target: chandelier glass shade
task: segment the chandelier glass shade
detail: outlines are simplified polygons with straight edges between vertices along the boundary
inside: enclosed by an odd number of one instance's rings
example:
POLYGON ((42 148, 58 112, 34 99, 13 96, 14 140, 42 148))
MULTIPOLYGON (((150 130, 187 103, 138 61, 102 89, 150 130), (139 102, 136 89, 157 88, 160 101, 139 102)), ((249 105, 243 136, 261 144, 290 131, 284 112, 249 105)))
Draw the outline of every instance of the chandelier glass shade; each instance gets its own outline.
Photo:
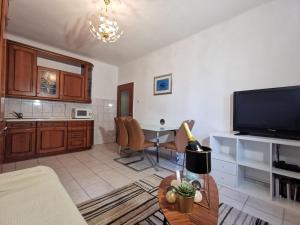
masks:
POLYGON ((120 31, 120 28, 115 18, 114 17, 109 15, 107 10, 109 3, 110 5, 110 0, 104 0, 105 4, 106 7, 100 11, 99 16, 98 14, 94 20, 91 19, 88 21, 89 25, 89 29, 93 36, 93 37, 106 43, 113 43, 117 41, 121 36, 123 33, 123 31, 120 31))

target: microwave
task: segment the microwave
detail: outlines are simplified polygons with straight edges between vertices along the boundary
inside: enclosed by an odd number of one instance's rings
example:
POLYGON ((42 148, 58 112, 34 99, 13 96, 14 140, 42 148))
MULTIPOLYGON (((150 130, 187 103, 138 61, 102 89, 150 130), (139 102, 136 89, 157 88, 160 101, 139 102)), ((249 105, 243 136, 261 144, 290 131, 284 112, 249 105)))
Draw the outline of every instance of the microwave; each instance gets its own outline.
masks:
POLYGON ((92 111, 91 109, 79 108, 72 108, 72 118, 79 119, 92 118, 92 111))

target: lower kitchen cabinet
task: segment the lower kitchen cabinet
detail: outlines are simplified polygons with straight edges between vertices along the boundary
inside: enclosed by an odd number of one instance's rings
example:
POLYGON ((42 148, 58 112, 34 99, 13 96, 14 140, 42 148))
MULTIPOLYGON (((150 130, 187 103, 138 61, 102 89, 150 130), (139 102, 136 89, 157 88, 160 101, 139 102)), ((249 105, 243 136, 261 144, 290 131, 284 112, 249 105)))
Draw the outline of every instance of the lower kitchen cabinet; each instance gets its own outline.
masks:
POLYGON ((56 122, 38 122, 37 127, 37 154, 45 154, 49 153, 62 152, 66 151, 67 147, 67 122, 60 121, 56 122))
POLYGON ((36 145, 36 128, 9 128, 6 135, 5 144, 5 161, 9 161, 22 160, 26 159, 31 158, 35 155, 36 145))
POLYGON ((4 153, 5 149, 5 136, 7 128, 5 124, 5 122, 1 122, 3 123, 0 123, 0 166, 3 163, 4 159, 5 151, 4 153))
POLYGON ((91 148, 93 146, 94 134, 94 121, 87 121, 87 126, 86 126, 87 128, 86 133, 87 131, 86 136, 86 144, 87 148, 91 148))
POLYGON ((84 148, 86 147, 86 126, 81 126, 83 127, 68 127, 68 150, 74 150, 84 148))
POLYGON ((91 148, 93 143, 92 139, 93 135, 93 121, 49 121, 45 122, 7 122, 7 129, 5 141, 6 149, 5 147, 4 161, 7 162, 15 161, 44 156, 83 150, 91 148))

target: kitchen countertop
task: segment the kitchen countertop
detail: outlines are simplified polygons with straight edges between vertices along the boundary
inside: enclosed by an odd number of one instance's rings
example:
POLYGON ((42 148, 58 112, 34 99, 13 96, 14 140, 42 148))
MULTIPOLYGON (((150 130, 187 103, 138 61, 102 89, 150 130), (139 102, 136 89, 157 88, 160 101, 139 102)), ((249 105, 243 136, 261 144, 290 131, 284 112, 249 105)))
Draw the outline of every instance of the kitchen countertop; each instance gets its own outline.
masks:
POLYGON ((5 121, 8 122, 33 122, 38 121, 36 122, 42 121, 40 122, 47 121, 91 121, 95 120, 91 118, 82 119, 66 118, 25 118, 21 119, 13 118, 5 118, 5 121))

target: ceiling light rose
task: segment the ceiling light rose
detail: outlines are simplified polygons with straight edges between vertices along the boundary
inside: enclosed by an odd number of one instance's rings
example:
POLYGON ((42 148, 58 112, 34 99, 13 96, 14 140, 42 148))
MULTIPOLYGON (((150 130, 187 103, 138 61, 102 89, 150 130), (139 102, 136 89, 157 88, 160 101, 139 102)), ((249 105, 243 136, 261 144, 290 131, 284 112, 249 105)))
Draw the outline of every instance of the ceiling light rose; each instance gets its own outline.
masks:
POLYGON ((104 0, 105 6, 105 11, 103 8, 98 16, 97 14, 96 23, 94 23, 90 18, 89 23, 89 29, 93 36, 97 39, 102 41, 106 43, 113 43, 117 41, 121 36, 124 32, 120 30, 119 26, 115 18, 109 16, 108 13, 108 7, 110 3, 110 0, 104 0))

